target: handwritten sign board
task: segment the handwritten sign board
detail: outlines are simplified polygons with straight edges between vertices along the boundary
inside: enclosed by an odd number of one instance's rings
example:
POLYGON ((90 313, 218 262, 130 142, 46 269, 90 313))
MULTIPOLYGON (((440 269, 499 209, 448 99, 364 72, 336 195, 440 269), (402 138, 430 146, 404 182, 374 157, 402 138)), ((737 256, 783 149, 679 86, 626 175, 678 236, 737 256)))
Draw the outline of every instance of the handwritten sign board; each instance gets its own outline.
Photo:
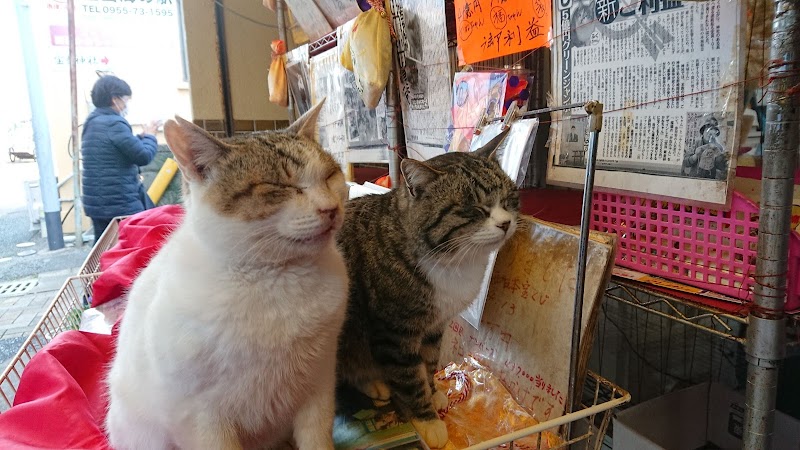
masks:
MULTIPOLYGON (((578 250, 578 235, 575 229, 526 218, 523 224, 498 255, 480 327, 477 331, 460 316, 451 322, 443 338, 440 365, 445 365, 452 361, 461 361, 470 354, 496 374, 519 403, 533 413, 536 418, 543 421, 563 415, 567 397, 576 269, 578 250)), ((579 364, 579 372, 584 373, 591 350, 599 305, 612 270, 616 245, 614 236, 599 233, 590 235, 579 364)))
POLYGON ((552 22, 550 0, 455 0, 458 42, 465 63, 469 64, 510 54, 530 50, 548 45, 552 22))

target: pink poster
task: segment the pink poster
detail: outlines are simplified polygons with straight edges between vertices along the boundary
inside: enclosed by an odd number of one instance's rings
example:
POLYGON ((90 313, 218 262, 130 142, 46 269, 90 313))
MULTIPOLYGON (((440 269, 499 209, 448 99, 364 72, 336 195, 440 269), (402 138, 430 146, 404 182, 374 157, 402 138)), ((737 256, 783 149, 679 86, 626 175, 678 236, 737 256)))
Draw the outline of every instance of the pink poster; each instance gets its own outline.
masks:
POLYGON ((445 146, 445 151, 469 151, 471 141, 475 128, 485 113, 490 118, 500 117, 503 106, 507 73, 483 72, 461 72, 455 74, 453 84, 452 121, 445 146))

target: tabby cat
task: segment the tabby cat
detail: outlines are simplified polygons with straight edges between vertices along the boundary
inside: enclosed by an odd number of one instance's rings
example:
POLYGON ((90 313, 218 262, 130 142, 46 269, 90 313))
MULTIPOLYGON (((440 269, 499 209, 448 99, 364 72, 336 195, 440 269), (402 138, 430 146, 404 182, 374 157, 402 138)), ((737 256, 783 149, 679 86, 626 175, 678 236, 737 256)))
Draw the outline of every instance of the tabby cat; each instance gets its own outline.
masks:
POLYGON ((348 287, 345 262, 333 239, 343 221, 343 203, 348 192, 339 165, 315 141, 319 104, 284 132, 265 132, 220 141, 182 118, 165 124, 165 137, 189 183, 185 219, 134 283, 121 324, 117 352, 109 374, 110 406, 106 422, 111 445, 117 449, 217 449, 272 448, 293 439, 300 450, 333 449, 332 436, 337 341, 344 319, 348 287))
POLYGON ((504 137, 504 132, 475 153, 447 153, 424 162, 405 159, 401 165, 406 185, 383 195, 373 195, 350 200, 345 209, 345 224, 337 239, 347 261, 351 283, 347 317, 341 337, 337 371, 340 383, 352 385, 381 405, 392 399, 404 419, 410 419, 430 447, 443 447, 448 439, 445 425, 436 412, 446 406, 446 396, 434 388, 433 375, 437 369, 442 334, 447 323, 472 302, 478 294, 490 254, 501 246, 515 231, 519 207, 519 197, 515 184, 503 171, 493 152, 504 137))

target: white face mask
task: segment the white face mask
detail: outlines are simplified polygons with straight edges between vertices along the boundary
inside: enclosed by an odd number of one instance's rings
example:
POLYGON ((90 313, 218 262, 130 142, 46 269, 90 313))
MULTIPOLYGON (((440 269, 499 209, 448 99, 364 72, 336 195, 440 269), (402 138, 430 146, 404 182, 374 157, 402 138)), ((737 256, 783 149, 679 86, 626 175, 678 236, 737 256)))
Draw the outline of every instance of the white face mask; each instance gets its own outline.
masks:
POLYGON ((119 113, 122 117, 126 117, 128 115, 129 111, 129 106, 130 100, 127 101, 127 102, 121 99, 119 99, 117 104, 117 108, 121 109, 120 110, 119 113), (120 102, 122 102, 122 107, 120 108, 119 103, 120 102))

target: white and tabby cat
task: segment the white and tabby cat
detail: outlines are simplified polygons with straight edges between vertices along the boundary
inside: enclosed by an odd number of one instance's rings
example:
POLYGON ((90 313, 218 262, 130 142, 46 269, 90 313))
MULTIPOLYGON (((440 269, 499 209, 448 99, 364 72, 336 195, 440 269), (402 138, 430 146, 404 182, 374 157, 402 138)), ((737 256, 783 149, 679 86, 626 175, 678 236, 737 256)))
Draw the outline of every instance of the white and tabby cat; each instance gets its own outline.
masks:
POLYGON ((347 319, 340 340, 338 360, 338 377, 341 384, 350 385, 360 390, 380 405, 393 400, 402 419, 410 419, 430 448, 442 448, 448 443, 447 427, 437 413, 448 405, 445 393, 436 391, 433 376, 438 367, 442 335, 449 321, 472 302, 478 294, 490 254, 501 247, 516 230, 519 207, 519 195, 515 184, 502 169, 494 153, 506 135, 505 131, 474 153, 451 152, 422 162, 406 159, 401 162, 406 186, 382 195, 366 196, 347 202, 345 223, 338 239, 347 261, 351 280, 347 319))
POLYGON ((167 141, 190 185, 185 220, 134 283, 121 326, 117 353, 109 375, 110 399, 107 427, 111 444, 119 450, 271 448, 292 439, 300 450, 332 449, 336 342, 344 318, 348 285, 344 260, 335 245, 334 236, 341 226, 347 190, 341 170, 331 156, 314 141, 320 103, 284 132, 265 132, 219 141, 186 120, 169 121, 164 128, 167 141))

